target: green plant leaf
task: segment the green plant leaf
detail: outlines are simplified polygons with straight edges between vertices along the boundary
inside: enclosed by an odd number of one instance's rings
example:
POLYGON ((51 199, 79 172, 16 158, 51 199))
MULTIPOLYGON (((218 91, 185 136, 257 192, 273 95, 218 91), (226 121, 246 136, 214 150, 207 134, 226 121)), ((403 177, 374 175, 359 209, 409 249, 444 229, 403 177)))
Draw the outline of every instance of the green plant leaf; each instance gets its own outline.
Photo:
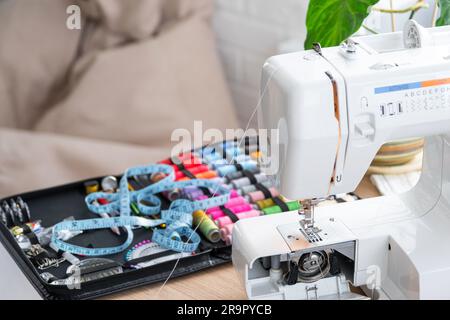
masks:
MULTIPOLYGON (((307 38, 305 42, 305 49, 311 49, 313 43, 318 42, 324 47, 334 46, 338 45, 359 30, 364 20, 370 12, 370 7, 380 0, 310 0, 306 19, 307 31, 307 38)), ((443 1, 450 1, 450 0, 440 0, 443 1)))
POLYGON ((439 0, 439 4, 441 12, 440 17, 436 22, 436 25, 439 26, 450 25, 450 0, 439 0))

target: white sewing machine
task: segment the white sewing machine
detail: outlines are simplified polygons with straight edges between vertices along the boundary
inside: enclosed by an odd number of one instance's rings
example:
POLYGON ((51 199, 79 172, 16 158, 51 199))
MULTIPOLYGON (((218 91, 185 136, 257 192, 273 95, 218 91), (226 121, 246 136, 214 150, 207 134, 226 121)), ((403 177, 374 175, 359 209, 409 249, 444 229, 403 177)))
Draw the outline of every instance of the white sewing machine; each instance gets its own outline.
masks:
POLYGON ((376 299, 450 299, 450 221, 450 27, 425 29, 410 20, 404 32, 352 38, 340 47, 321 49, 319 45, 314 50, 272 57, 264 66, 262 85, 266 87, 261 110, 263 129, 279 129, 279 141, 271 141, 280 144, 280 167, 278 173, 281 193, 290 199, 314 199, 355 190, 382 144, 391 140, 421 136, 427 137, 423 172, 419 183, 414 189, 403 195, 376 198, 316 208, 314 213, 314 200, 307 201, 301 216, 293 212, 239 221, 233 229, 233 262, 244 282, 248 297, 252 299, 332 299, 361 298, 349 290, 349 283, 364 290, 369 297, 376 299))

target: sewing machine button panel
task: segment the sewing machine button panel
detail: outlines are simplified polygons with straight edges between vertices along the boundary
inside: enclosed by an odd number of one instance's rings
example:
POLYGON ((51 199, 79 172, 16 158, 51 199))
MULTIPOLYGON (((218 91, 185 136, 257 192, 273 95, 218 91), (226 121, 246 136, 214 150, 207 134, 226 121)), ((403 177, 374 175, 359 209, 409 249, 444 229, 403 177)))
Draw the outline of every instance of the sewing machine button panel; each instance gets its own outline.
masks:
POLYGON ((379 104, 379 113, 381 117, 389 117, 401 115, 405 113, 420 112, 450 108, 450 86, 443 87, 436 87, 405 92, 400 95, 396 95, 396 99, 404 99, 396 101, 392 96, 391 101, 387 101, 379 104))

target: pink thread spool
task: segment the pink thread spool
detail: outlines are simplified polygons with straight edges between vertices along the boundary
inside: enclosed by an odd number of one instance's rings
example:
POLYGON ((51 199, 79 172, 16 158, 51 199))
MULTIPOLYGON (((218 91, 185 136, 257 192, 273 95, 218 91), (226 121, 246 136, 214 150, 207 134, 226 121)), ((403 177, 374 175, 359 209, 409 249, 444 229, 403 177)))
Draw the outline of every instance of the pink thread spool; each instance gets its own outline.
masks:
MULTIPOLYGON (((241 205, 228 208, 230 210, 235 214, 250 211, 254 208, 248 204, 244 204, 246 205, 241 205)), ((215 220, 222 217, 224 217, 227 215, 221 210, 217 210, 209 213, 208 213, 211 218, 211 219, 215 220)))
MULTIPOLYGON (((240 205, 248 204, 245 198, 243 197, 237 197, 235 198, 231 198, 225 205, 226 208, 230 208, 240 205)), ((218 207, 213 207, 206 210, 206 214, 207 213, 213 212, 219 210, 221 209, 218 207)))
POLYGON ((228 235, 225 240, 226 245, 228 246, 232 245, 232 236, 230 235, 228 235))
MULTIPOLYGON (((240 220, 260 216, 260 211, 256 210, 252 210, 250 211, 237 214, 236 215, 240 220)), ((233 221, 227 216, 223 217, 222 217, 215 220, 215 222, 219 227, 220 228, 224 228, 226 225, 233 224, 233 221)))
MULTIPOLYGON (((264 200, 266 199, 265 194, 261 191, 254 191, 256 192, 252 192, 247 195, 248 196, 248 200, 253 203, 256 203, 257 201, 264 200)), ((269 192, 270 191, 272 197, 276 197, 279 196, 279 192, 274 188, 269 188, 269 192)))
POLYGON ((231 189, 230 192, 230 198, 236 198, 241 196, 238 192, 237 190, 233 189, 231 189))
POLYGON ((222 241, 226 241, 227 236, 229 235, 227 231, 227 229, 226 231, 223 227, 221 230, 220 228, 220 236, 222 241))
POLYGON ((229 224, 220 229, 221 238, 224 242, 226 239, 226 238, 228 235, 232 235, 232 229, 233 231, 234 224, 229 224))
MULTIPOLYGON (((209 198, 208 196, 202 194, 202 195, 197 196, 193 199, 191 200, 196 201, 205 200, 209 198)), ((232 189, 230 195, 230 199, 235 199, 233 198, 241 197, 236 190, 232 189)), ((211 211, 220 211, 220 208, 216 207, 209 209, 207 210, 215 209, 211 211)))

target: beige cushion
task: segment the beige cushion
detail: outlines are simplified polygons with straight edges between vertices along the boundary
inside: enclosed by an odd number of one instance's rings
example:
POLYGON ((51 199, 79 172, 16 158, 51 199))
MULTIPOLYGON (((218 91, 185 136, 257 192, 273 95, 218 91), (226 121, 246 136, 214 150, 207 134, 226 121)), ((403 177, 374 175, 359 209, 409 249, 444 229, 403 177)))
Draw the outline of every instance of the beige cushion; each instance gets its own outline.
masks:
POLYGON ((0 198, 20 193, 44 188, 98 176, 121 173, 128 167, 153 163, 167 157, 169 153, 167 149, 135 146, 102 141, 85 139, 10 129, 0 128, 0 198))
POLYGON ((41 0, 37 1, 21 0, 0 1, 0 126, 27 128, 32 127, 42 113, 47 110, 53 97, 52 92, 58 91, 60 85, 63 81, 76 52, 80 31, 66 29, 66 8, 74 2, 70 0, 41 0))
POLYGON ((130 1, 116 0, 77 0, 80 6, 84 15, 96 21, 110 31, 121 35, 132 40, 139 40, 148 37, 155 32, 160 22, 161 16, 161 0, 134 0, 130 1))
POLYGON ((195 0, 191 1, 181 0, 164 0, 163 9, 163 19, 162 17, 164 23, 175 21, 189 17, 194 16, 208 18, 212 15, 213 9, 213 0, 195 0))
POLYGON ((70 94, 43 117, 36 127, 37 130, 86 137, 156 146, 169 146, 172 130, 179 128, 193 129, 193 120, 203 120, 203 128, 234 128, 237 124, 232 104, 215 48, 214 38, 209 25, 202 19, 193 18, 182 22, 163 32, 156 38, 119 48, 97 53, 87 68, 82 68, 83 73, 76 76, 77 81, 70 90, 70 94))
POLYGON ((94 50, 102 50, 125 44, 131 41, 137 41, 148 38, 156 33, 161 22, 162 11, 161 4, 162 0, 135 0, 131 1, 115 0, 77 0, 86 21, 85 26, 84 39, 82 47, 82 53, 88 53, 94 50))

